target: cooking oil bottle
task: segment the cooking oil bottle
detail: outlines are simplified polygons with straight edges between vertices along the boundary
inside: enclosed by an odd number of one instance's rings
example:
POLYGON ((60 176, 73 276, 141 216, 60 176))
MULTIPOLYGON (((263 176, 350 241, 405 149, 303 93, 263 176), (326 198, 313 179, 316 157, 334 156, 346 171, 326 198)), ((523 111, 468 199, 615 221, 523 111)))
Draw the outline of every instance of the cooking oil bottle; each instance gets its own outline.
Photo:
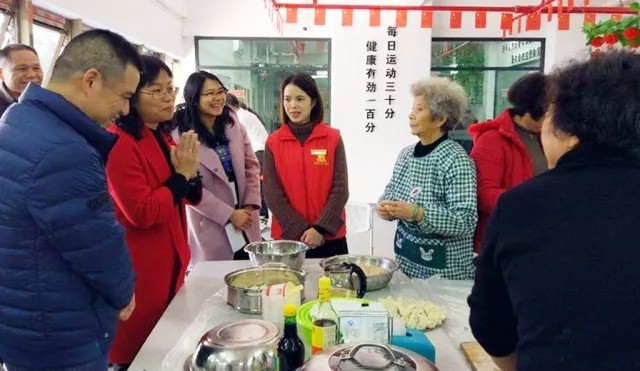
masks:
POLYGON ((318 284, 318 307, 313 316, 312 335, 311 343, 312 347, 312 354, 316 354, 334 346, 338 344, 340 336, 338 326, 339 321, 337 313, 333 308, 330 301, 331 293, 331 280, 327 277, 320 277, 318 284))

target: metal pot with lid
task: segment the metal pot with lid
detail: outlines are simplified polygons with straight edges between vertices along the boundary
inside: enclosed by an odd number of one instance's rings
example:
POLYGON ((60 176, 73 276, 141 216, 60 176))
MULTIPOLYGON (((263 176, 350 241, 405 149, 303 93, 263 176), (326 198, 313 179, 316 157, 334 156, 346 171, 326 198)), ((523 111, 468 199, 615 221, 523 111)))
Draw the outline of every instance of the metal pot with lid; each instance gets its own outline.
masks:
POLYGON ((194 353, 185 361, 184 371, 216 371, 229 370, 258 371, 277 370, 277 346, 280 336, 278 328, 270 322, 251 319, 225 323, 215 327, 203 335, 198 344, 194 353))
POLYGON ((411 351, 396 346, 373 342, 368 342, 351 345, 340 345, 324 351, 312 357, 300 370, 307 371, 339 371, 371 370, 390 371, 438 371, 435 365, 423 357, 411 351))

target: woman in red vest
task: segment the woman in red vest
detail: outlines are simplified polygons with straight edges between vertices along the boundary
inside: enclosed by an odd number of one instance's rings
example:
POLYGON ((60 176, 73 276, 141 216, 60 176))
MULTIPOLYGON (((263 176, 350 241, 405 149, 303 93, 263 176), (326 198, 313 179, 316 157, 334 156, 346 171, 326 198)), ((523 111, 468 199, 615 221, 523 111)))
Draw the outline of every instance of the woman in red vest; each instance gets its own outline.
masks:
POLYGON ((173 85, 171 70, 158 57, 142 56, 144 70, 135 93, 130 99, 130 112, 109 129, 119 137, 110 154, 106 168, 108 187, 116 208, 116 216, 125 229, 125 238, 131 257, 136 275, 135 290, 136 308, 128 321, 119 323, 110 353, 110 362, 118 365, 115 370, 126 370, 183 283, 190 256, 186 231, 185 204, 199 203, 202 195, 202 184, 197 176, 199 151, 200 146, 196 134, 192 132, 186 133, 181 139, 179 147, 159 126, 163 123, 172 119, 176 89, 173 85))
POLYGON ((346 238, 345 215, 344 209, 349 196, 346 158, 344 145, 338 130, 323 122, 323 103, 316 84, 311 76, 304 74, 297 74, 287 77, 283 82, 281 88, 281 114, 282 126, 268 137, 264 159, 264 194, 267 205, 273 214, 272 235, 273 239, 298 240, 308 245, 312 249, 306 253, 308 258, 320 258, 348 253, 346 238))

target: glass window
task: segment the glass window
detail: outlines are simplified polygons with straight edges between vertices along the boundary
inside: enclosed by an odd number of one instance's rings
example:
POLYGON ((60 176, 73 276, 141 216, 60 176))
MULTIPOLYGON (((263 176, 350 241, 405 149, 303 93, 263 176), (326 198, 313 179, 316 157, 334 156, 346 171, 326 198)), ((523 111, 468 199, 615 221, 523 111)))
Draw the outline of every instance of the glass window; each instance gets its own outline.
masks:
POLYGON ((42 68, 45 73, 47 73, 50 65, 52 64, 57 57, 56 50, 60 37, 64 37, 62 33, 56 30, 33 23, 33 43, 34 47, 38 53, 42 68))
POLYGON ((217 76, 230 91, 254 110, 259 113, 265 124, 267 131, 272 132, 280 126, 279 109, 279 91, 282 81, 289 75, 300 72, 310 74, 317 83, 324 106, 325 116, 325 121, 329 122, 329 89, 328 70, 303 70, 291 68, 284 68, 280 69, 204 69, 217 76))
POLYGON ((280 126, 279 111, 279 89, 284 78, 295 73, 306 73, 312 76, 318 85, 325 109, 325 121, 330 122, 330 54, 330 41, 325 39, 320 40, 266 39, 224 39, 196 38, 198 68, 209 71, 219 77, 225 86, 261 116, 269 133, 280 126))
MULTIPOLYGON (((3 41, 1 46, 0 47, 4 48, 6 46, 17 42, 15 26, 15 20, 11 19, 9 22, 7 29, 5 32, 3 41)), ((4 24, 5 21, 7 17, 9 17, 7 14, 0 12, 0 24, 4 24)))
POLYGON ((455 40, 434 39, 432 43, 432 74, 447 77, 459 83, 465 90, 469 98, 469 110, 462 123, 461 127, 451 132, 451 137, 462 142, 466 149, 470 149, 470 138, 466 132, 467 127, 473 123, 490 119, 494 117, 509 106, 506 96, 509 88, 516 80, 526 74, 543 70, 544 52, 544 40, 518 40, 514 41, 494 40, 455 40))

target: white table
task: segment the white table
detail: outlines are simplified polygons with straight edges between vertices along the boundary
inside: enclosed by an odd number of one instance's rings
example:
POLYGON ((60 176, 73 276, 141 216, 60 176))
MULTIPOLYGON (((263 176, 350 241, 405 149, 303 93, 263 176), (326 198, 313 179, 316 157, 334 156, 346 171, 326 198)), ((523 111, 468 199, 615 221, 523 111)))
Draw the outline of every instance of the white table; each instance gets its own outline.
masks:
MULTIPOLYGON (((236 270, 249 267, 249 261, 220 261, 218 262, 205 262, 197 264, 188 276, 184 285, 173 300, 148 338, 130 367, 129 371, 159 371, 163 370, 162 362, 165 357, 176 345, 185 330, 189 327, 200 312, 202 304, 213 295, 225 287, 223 278, 227 274, 236 270)), ((436 329, 428 333, 429 338, 436 348, 436 364, 441 371, 453 370, 458 371, 470 370, 459 348, 459 344, 454 343, 443 329, 436 329)), ((303 268, 308 274, 308 279, 305 285, 305 289, 307 298, 314 296, 317 291, 317 278, 321 273, 317 260, 307 260, 303 268)), ((246 317, 228 306, 220 312, 220 323, 233 319, 246 317)), ((365 297, 374 299, 390 295, 387 289, 369 294, 365 297)))

